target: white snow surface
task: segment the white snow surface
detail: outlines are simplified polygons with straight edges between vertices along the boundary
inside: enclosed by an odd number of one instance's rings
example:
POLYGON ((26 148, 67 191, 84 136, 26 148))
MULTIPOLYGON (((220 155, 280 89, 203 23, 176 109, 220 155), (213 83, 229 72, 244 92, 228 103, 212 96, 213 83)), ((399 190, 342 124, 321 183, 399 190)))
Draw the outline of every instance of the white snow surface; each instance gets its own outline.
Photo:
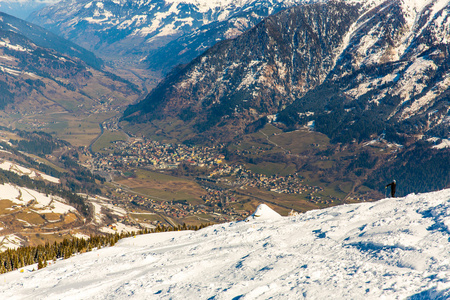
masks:
POLYGON ((20 247, 24 241, 19 237, 17 235, 11 234, 10 235, 2 236, 0 236, 0 252, 2 252, 8 249, 16 249, 20 247))
MULTIPOLYGON (((247 222, 235 222, 211 226, 196 232, 188 231, 152 234, 121 240, 116 246, 90 252, 57 262, 46 268, 33 272, 11 272, 0 276, 0 299, 232 299, 447 299, 450 295, 450 230, 450 189, 442 191, 381 200, 377 202, 346 205, 285 217, 253 219, 247 222)), ((272 214, 268 207, 262 206, 262 216, 272 214)))
POLYGON ((107 233, 113 234, 117 233, 134 232, 132 231, 136 232, 139 231, 139 228, 137 227, 126 225, 122 223, 118 222, 117 222, 113 224, 110 224, 116 228, 115 230, 110 227, 106 227, 100 228, 100 231, 107 233))
POLYGON ((13 172, 19 175, 26 175, 33 179, 39 178, 48 181, 55 183, 60 183, 59 179, 54 177, 40 172, 34 171, 19 165, 20 164, 10 162, 10 161, 5 160, 0 162, 0 169, 13 172))
POLYGON ((450 139, 442 139, 440 143, 432 147, 432 148, 437 149, 441 149, 450 148, 450 139))
POLYGON ((264 219, 277 219, 281 218, 281 215, 276 212, 270 208, 270 207, 265 204, 260 204, 257 208, 253 214, 246 219, 247 222, 252 220, 259 219, 263 220, 264 219))
POLYGON ((0 184, 0 200, 9 200, 15 204, 26 206, 33 208, 36 212, 41 213, 58 213, 63 214, 68 213, 71 211, 75 211, 77 210, 73 207, 62 202, 65 202, 65 200, 59 197, 51 195, 46 195, 37 191, 30 189, 10 184, 11 183, 0 184))

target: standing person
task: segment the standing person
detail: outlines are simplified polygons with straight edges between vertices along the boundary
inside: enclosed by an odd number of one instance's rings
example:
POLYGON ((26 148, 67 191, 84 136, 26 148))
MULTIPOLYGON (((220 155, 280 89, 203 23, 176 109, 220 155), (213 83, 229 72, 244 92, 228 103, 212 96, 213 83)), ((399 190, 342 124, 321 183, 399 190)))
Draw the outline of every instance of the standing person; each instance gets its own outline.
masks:
POLYGON ((396 180, 392 180, 394 181, 392 182, 388 184, 387 184, 385 188, 388 188, 386 187, 391 186, 391 197, 395 197, 396 187, 396 180))

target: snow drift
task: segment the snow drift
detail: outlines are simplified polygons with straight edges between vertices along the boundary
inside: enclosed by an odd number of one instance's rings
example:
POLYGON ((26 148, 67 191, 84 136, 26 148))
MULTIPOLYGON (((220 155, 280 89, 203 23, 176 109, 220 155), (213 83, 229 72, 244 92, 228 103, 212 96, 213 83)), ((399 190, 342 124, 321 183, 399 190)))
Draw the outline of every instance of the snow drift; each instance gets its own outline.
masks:
POLYGON ((248 221, 256 219, 262 220, 265 219, 277 219, 281 218, 281 215, 280 215, 265 204, 260 204, 262 205, 259 205, 253 214, 246 219, 246 221, 248 221))
MULTIPOLYGON (((236 222, 212 226, 196 232, 177 232, 145 235, 120 241, 116 246, 83 254, 57 263, 38 271, 21 273, 17 271, 0 276, 0 299, 122 299, 128 297, 132 299, 359 299, 442 299, 450 297, 450 230, 450 190, 383 200, 377 202, 348 205, 313 211, 291 217, 267 218, 252 218, 250 222, 236 222)), ((264 205, 261 210, 271 212, 264 205)))

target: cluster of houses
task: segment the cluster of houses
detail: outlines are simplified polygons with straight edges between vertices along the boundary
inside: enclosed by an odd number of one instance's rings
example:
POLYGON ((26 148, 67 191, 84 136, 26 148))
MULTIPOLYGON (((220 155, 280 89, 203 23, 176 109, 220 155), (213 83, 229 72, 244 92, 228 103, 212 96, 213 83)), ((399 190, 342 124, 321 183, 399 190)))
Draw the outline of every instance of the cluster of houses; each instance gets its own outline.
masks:
POLYGON ((201 168, 204 175, 195 179, 208 191, 202 198, 205 204, 193 206, 185 203, 155 201, 151 199, 136 195, 124 195, 134 204, 151 211, 163 213, 170 217, 179 219, 195 214, 207 214, 216 213, 222 216, 226 216, 226 220, 234 220, 242 217, 243 212, 234 211, 229 204, 237 201, 233 194, 232 188, 238 188, 253 187, 277 193, 292 194, 303 194, 312 202, 319 202, 321 198, 315 194, 322 191, 322 187, 303 184, 303 178, 297 173, 286 176, 275 175, 271 176, 255 173, 239 164, 227 164, 221 152, 223 146, 213 147, 190 146, 181 144, 168 144, 141 138, 133 138, 126 141, 117 141, 113 153, 105 154, 100 153, 87 164, 93 170, 99 172, 127 174, 129 170, 134 168, 169 169, 178 168, 181 163, 201 168))
POLYGON ((97 160, 98 168, 109 168, 124 167, 149 167, 155 169, 169 169, 176 168, 182 163, 186 163, 194 166, 203 167, 207 167, 208 177, 222 179, 227 185, 236 185, 256 187, 279 193, 294 194, 300 194, 305 193, 309 194, 319 192, 323 188, 316 186, 310 186, 302 184, 302 178, 296 174, 285 176, 266 176, 262 174, 253 173, 241 165, 230 165, 224 162, 224 155, 219 153, 220 147, 208 147, 190 146, 179 144, 167 144, 156 141, 150 141, 138 138, 128 141, 120 141, 116 143, 116 153, 105 156, 97 160), (231 176, 234 179, 227 179, 231 176))
POLYGON ((138 167, 149 167, 155 169, 164 169, 177 168, 179 164, 184 162, 194 166, 205 167, 217 166, 223 162, 224 156, 218 152, 219 148, 214 146, 210 147, 189 146, 180 144, 167 144, 156 141, 151 141, 140 138, 135 138, 129 141, 116 141, 115 154, 108 157, 112 164, 117 163, 117 158, 120 158, 121 162, 127 166, 138 167))
POLYGON ((226 206, 231 203, 235 203, 239 201, 238 200, 229 189, 216 189, 205 186, 203 187, 206 189, 207 193, 201 197, 205 202, 206 205, 219 207, 224 209, 225 210, 229 213, 233 214, 235 213, 233 209, 227 209, 226 206))
POLYGON ((296 173, 291 175, 285 176, 280 176, 276 175, 268 176, 262 174, 258 174, 250 172, 243 172, 239 174, 238 179, 241 185, 265 189, 272 192, 290 194, 300 194, 304 193, 311 194, 323 191, 322 187, 316 186, 312 186, 306 185, 302 183, 303 178, 296 173))
POLYGON ((316 195, 312 194, 308 196, 307 199, 308 200, 313 203, 318 204, 323 204, 328 205, 334 202, 339 201, 339 199, 334 197, 321 198, 323 197, 316 195))
MULTIPOLYGON (((156 201, 147 197, 144 197, 140 195, 132 195, 123 190, 115 191, 123 195, 119 198, 124 198, 129 199, 130 203, 143 209, 149 211, 162 214, 175 219, 182 219, 191 216, 203 216, 208 215, 213 217, 216 221, 227 222, 237 220, 247 216, 250 212, 235 211, 234 208, 218 205, 218 201, 205 201, 205 205, 193 205, 186 201, 156 201)), ((158 225, 159 221, 155 221, 153 225, 158 225)), ((209 221, 206 218, 205 221, 209 221)))

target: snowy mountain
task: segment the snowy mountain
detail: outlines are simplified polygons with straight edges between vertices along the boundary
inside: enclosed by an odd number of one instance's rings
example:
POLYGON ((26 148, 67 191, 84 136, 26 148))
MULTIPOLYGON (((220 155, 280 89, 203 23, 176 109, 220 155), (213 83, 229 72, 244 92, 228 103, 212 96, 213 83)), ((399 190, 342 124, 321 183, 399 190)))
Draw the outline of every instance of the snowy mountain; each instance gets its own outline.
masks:
POLYGON ((241 0, 237 1, 225 0, 217 0, 213 1, 205 0, 143 0, 138 1, 132 0, 115 1, 109 0, 90 1, 82 0, 58 2, 32 14, 28 20, 44 27, 94 52, 106 60, 117 63, 118 53, 127 65, 145 60, 145 65, 156 71, 160 70, 168 71, 175 65, 188 62, 203 52, 219 40, 235 37, 258 23, 264 18, 284 8, 305 2, 304 0, 241 0))
POLYGON ((182 120, 180 128, 190 126, 194 132, 188 139, 199 135, 209 139, 211 135, 217 139, 226 140, 244 132, 252 122, 267 122, 266 117, 278 114, 277 120, 289 128, 295 128, 313 121, 316 129, 338 142, 360 141, 385 132, 394 132, 398 135, 427 135, 448 139, 450 121, 448 96, 450 83, 449 56, 449 0, 433 1, 397 0, 364 2, 333 1, 325 3, 307 4, 285 10, 264 20, 253 28, 236 38, 219 43, 187 65, 178 67, 159 84, 145 100, 127 110, 125 116, 130 122, 145 122, 169 116, 182 120))
POLYGON ((245 221, 211 226, 196 232, 176 232, 145 235, 120 241, 116 246, 78 255, 67 260, 57 261, 46 268, 32 272, 34 265, 1 276, 0 295, 2 299, 21 299, 36 298, 57 299, 121 299, 128 297, 135 299, 373 299, 446 299, 450 297, 449 262, 450 189, 436 192, 374 202, 339 206, 283 218, 265 206, 260 207, 254 217, 245 221))

